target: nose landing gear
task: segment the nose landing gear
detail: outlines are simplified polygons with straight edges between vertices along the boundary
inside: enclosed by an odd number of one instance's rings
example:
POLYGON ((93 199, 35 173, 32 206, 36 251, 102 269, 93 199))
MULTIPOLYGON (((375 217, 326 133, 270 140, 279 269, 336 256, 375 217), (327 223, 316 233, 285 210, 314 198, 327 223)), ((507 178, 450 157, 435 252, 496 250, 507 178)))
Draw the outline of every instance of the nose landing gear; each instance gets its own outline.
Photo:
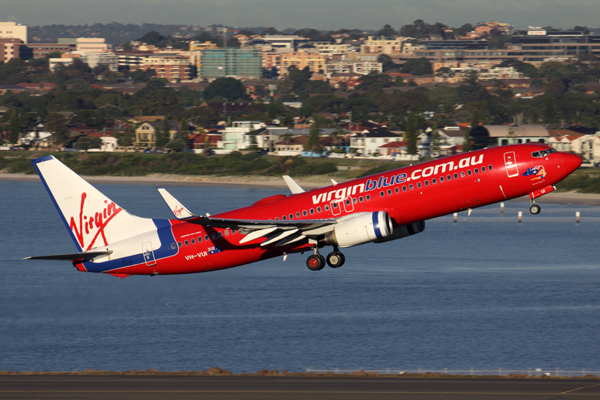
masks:
POLYGON ((345 256, 341 253, 337 247, 334 247, 334 251, 328 254, 326 259, 318 252, 318 248, 316 246, 313 250, 314 254, 310 255, 307 259, 306 264, 308 268, 312 271, 317 271, 323 269, 326 263, 333 268, 339 268, 344 264, 345 260, 345 256))
POLYGON ((535 203, 530 206, 530 213, 534 215, 536 215, 540 213, 541 211, 541 207, 535 203))

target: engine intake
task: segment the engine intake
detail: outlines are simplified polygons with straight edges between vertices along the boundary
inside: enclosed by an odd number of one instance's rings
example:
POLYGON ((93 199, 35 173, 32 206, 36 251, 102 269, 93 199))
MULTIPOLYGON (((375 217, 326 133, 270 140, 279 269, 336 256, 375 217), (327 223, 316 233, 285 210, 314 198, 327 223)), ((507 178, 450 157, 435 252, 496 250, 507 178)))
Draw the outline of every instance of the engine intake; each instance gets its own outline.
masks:
POLYGON ((350 247, 366 243, 385 239, 393 234, 393 225, 392 220, 387 212, 383 211, 368 213, 361 214, 341 222, 335 226, 334 230, 328 233, 325 239, 327 244, 334 245, 338 245, 343 248, 350 247))

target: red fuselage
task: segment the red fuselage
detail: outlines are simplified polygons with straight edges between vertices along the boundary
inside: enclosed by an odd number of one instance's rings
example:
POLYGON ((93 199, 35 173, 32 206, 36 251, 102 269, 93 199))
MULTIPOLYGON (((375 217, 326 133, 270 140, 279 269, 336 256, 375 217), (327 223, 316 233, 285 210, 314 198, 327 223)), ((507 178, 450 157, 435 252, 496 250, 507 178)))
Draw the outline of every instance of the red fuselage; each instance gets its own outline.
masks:
MULTIPOLYGON (((548 145, 526 144, 498 147, 459 154, 299 194, 273 196, 246 207, 226 212, 212 217, 251 220, 262 220, 331 219, 354 213, 387 211, 396 226, 412 223, 533 193, 537 197, 579 167, 582 159, 571 154, 554 152, 540 157, 538 152, 549 149, 548 145)), ((233 267, 286 254, 308 251, 311 247, 305 242, 279 247, 272 245, 261 247, 262 238, 240 245, 239 241, 245 236, 239 232, 226 229, 208 228, 185 221, 170 220, 173 237, 177 245, 177 253, 172 256, 156 260, 155 265, 134 265, 106 272, 116 274, 171 274, 201 272, 233 267)))

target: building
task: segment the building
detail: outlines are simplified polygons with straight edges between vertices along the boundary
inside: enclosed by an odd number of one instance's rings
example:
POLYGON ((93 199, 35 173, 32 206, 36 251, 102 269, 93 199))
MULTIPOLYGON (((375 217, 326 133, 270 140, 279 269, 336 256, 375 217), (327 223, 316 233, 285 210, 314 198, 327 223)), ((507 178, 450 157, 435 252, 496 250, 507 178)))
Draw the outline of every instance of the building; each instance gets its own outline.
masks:
POLYGON ((212 49, 204 50, 202 54, 202 60, 200 72, 201 77, 213 78, 222 77, 251 78, 257 78, 262 76, 262 62, 260 52, 256 50, 248 50, 232 48, 224 49, 212 49))
POLYGON ((28 39, 27 34, 27 26, 25 25, 18 24, 12 21, 7 22, 0 22, 0 39, 20 39, 23 43, 27 43, 28 39))
POLYGON ((80 57, 83 62, 87 63, 90 68, 94 68, 100 64, 105 65, 112 71, 118 71, 118 57, 115 53, 111 52, 93 52, 89 53, 80 53, 80 57))
MULTIPOLYGON (((241 150, 250 146, 250 137, 246 135, 252 131, 258 131, 267 126, 259 121, 234 121, 231 127, 226 127, 222 134, 222 140, 218 142, 217 146, 219 149, 232 150, 241 150)), ((258 144, 259 147, 264 147, 264 143, 258 144)), ((260 139, 257 135, 257 141, 260 139)))
POLYGON ((5 63, 15 58, 20 58, 20 51, 22 43, 22 40, 18 38, 0 38, 0 61, 5 63))
POLYGON ((289 67, 293 65, 299 70, 309 67, 310 71, 314 73, 324 73, 325 69, 325 65, 327 58, 326 56, 311 52, 301 52, 291 53, 292 52, 282 54, 280 71, 282 75, 287 75, 289 67))
POLYGON ((306 43, 310 40, 309 39, 295 35, 266 35, 260 38, 269 44, 273 50, 283 52, 287 52, 294 51, 299 44, 306 43))
POLYGON ((351 74, 366 75, 374 71, 380 74, 383 72, 383 67, 382 63, 367 61, 357 61, 353 62, 349 61, 339 61, 335 62, 332 62, 325 64, 325 70, 324 72, 330 79, 332 74, 351 74))
POLYGON ((145 51, 123 50, 118 50, 114 52, 118 59, 118 67, 126 67, 133 71, 141 68, 144 64, 144 60, 155 53, 152 51, 145 51))
POLYGON ((144 70, 153 69, 156 73, 156 77, 166 79, 171 82, 175 82, 185 80, 189 80, 191 77, 191 68, 189 58, 181 55, 160 54, 160 55, 155 54, 143 59, 143 63, 141 67, 144 70))
POLYGON ((104 38, 59 38, 57 42, 59 44, 64 44, 75 45, 75 50, 79 52, 91 53, 94 52, 105 52, 111 50, 112 46, 106 42, 104 38))
POLYGON ((352 152, 367 156, 377 154, 379 154, 379 147, 388 143, 396 141, 401 142, 403 138, 402 134, 392 132, 386 129, 378 128, 374 129, 367 129, 360 133, 351 135, 350 146, 352 152))
MULTIPOLYGON (((157 130, 162 129, 163 121, 158 121, 154 122, 145 122, 140 125, 135 131, 135 139, 134 146, 138 147, 151 148, 155 147, 156 141, 156 134, 157 130)), ((176 121, 169 121, 169 139, 173 140, 179 132, 179 127, 176 121)))
POLYGON ((471 129, 470 134, 473 141, 473 147, 476 149, 484 148, 490 146, 495 146, 526 143, 530 142, 548 144, 550 137, 549 131, 543 125, 481 125, 471 129))
POLYGON ((69 53, 76 50, 76 44, 72 43, 73 44, 63 43, 65 44, 53 43, 29 43, 21 46, 21 58, 25 60, 34 59, 45 58, 48 54, 55 53, 59 53, 64 54, 69 53))
POLYGON ((360 49, 361 53, 391 54, 398 54, 402 53, 402 49, 405 38, 373 38, 373 36, 368 36, 367 40, 361 45, 360 49))
POLYGON ((194 41, 190 41, 189 45, 190 61, 192 65, 195 65, 197 71, 201 71, 201 62, 202 54, 204 50, 218 49, 218 47, 215 43, 208 41, 202 42, 194 41))

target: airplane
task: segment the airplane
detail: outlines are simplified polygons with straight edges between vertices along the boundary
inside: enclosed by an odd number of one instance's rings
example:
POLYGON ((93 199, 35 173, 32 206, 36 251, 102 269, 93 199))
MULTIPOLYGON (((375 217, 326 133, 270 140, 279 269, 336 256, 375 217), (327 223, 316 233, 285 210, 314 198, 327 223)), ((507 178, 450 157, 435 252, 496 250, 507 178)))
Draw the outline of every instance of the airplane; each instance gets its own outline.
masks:
POLYGON ((205 272, 229 268, 281 256, 284 261, 289 254, 311 252, 306 261, 307 268, 313 271, 322 270, 326 264, 333 268, 341 267, 346 259, 340 249, 368 243, 381 243, 399 239, 423 232, 428 219, 475 208, 526 195, 530 196, 530 212, 537 215, 541 210, 535 199, 556 189, 554 185, 579 167, 582 161, 578 156, 557 151, 544 144, 519 144, 489 148, 450 156, 342 183, 333 182, 332 186, 306 191, 289 176, 283 176, 292 195, 281 194, 262 199, 251 205, 212 216, 193 214, 162 187, 158 191, 174 215, 174 219, 154 219, 138 217, 127 212, 54 157, 45 155, 32 161, 77 248, 75 253, 30 257, 25 259, 42 260, 68 260, 80 271, 110 274, 122 278, 133 275, 161 275, 205 272), (319 250, 330 245, 333 250, 325 258, 319 250))

